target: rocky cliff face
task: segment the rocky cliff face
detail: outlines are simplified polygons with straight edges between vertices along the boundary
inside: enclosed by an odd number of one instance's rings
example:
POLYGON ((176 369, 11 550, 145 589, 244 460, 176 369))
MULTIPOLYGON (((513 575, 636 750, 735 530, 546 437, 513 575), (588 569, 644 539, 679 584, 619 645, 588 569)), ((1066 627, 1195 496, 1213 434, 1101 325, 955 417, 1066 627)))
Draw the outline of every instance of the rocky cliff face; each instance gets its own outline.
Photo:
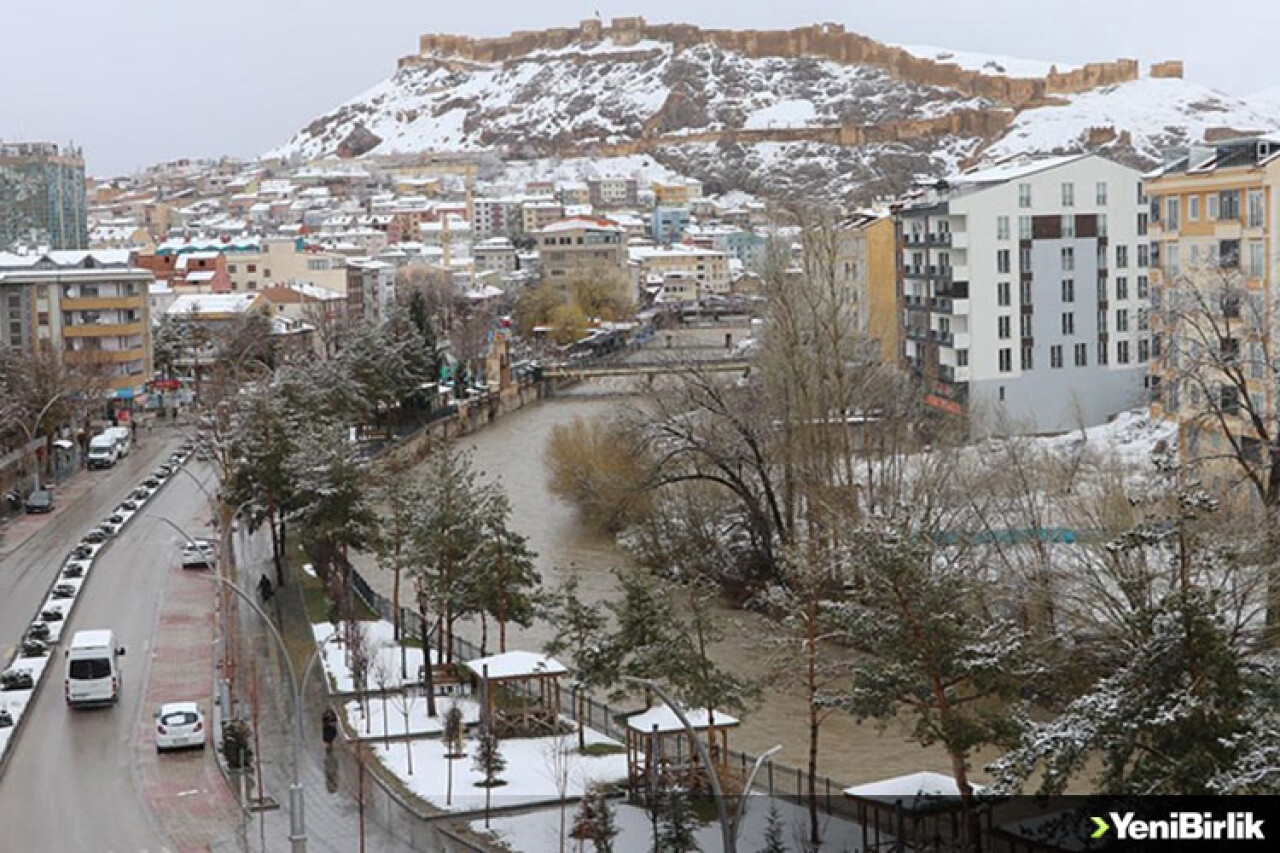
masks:
POLYGON ((937 176, 976 157, 1100 147, 1143 166, 1156 161, 1161 147, 1200 137, 1216 126, 1259 131, 1278 123, 1240 101, 1185 82, 1177 62, 1160 65, 1160 78, 1138 79, 1136 63, 1126 60, 1067 68, 1028 62, 941 61, 825 25, 786 31, 706 31, 683 25, 648 25, 641 19, 620 19, 607 26, 595 20, 574 28, 512 34, 502 40, 424 35, 419 54, 403 59, 393 77, 310 124, 270 156, 313 157, 493 149, 510 158, 644 153, 722 189, 746 189, 768 196, 804 194, 855 202, 900 190, 915 176, 937 176), (1025 76, 1043 66, 1042 76, 1025 76))

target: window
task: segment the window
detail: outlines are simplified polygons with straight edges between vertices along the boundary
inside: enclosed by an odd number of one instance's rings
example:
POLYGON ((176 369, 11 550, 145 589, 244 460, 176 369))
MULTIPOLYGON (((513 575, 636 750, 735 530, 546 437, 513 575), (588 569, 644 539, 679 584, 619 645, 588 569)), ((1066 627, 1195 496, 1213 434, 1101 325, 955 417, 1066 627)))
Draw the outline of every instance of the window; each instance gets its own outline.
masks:
POLYGON ((1099 341, 1097 345, 1097 363, 1101 366, 1106 366, 1108 363, 1108 354, 1107 345, 1105 342, 1099 341))
POLYGON ((1029 281, 1022 281, 1020 284, 1020 297, 1021 303, 1025 306, 1029 306, 1032 301, 1032 283, 1029 281))
POLYGON ((1031 185, 1026 183, 1018 184, 1019 202, 1019 207, 1024 208, 1030 208, 1032 205, 1032 194, 1031 185))
POLYGON ((1150 360, 1150 344, 1148 339, 1139 339, 1137 351, 1139 363, 1145 363, 1150 360))
POLYGON ((1031 272, 1032 263, 1031 260, 1031 251, 1029 247, 1023 247, 1019 249, 1020 261, 1020 270, 1025 273, 1031 272))
POLYGON ((1009 316, 1000 316, 998 319, 998 338, 1003 340, 1011 338, 1011 320, 1009 316))
POLYGON ((1009 348, 1003 348, 998 351, 998 364, 999 372, 1008 373, 1012 371, 1012 350, 1009 348))
POLYGON ((1074 247, 1063 247, 1061 250, 1061 263, 1063 271, 1074 271, 1074 247))
POLYGON ((1192 195, 1188 197, 1187 212, 1188 221, 1193 222, 1199 221, 1200 215, 1200 195, 1192 195))
POLYGON ((1148 199, 1145 193, 1145 188, 1141 180, 1136 183, 1136 203, 1140 205, 1144 205, 1148 204, 1148 199))
POLYGON ((1177 243, 1168 243, 1166 250, 1166 272, 1171 278, 1180 275, 1180 270, 1179 247, 1177 243))
POLYGON ((1219 203, 1219 219, 1224 220, 1240 219, 1240 190, 1224 190, 1219 193, 1220 198, 1219 203))
POLYGON ((1247 203, 1247 226, 1253 228, 1263 227, 1264 221, 1264 212, 1263 195, 1262 190, 1248 190, 1247 203))
POLYGON ((1009 216, 999 216, 997 219, 997 239, 1002 240, 1006 240, 1010 238, 1009 216))
POLYGON ((1145 275, 1139 275, 1137 278, 1137 298, 1141 300, 1145 300, 1149 298, 1149 286, 1148 277, 1145 275))
POLYGON ((1231 415, 1238 414, 1240 409, 1240 403, 1238 389, 1232 385, 1222 385, 1220 388, 1220 405, 1221 411, 1225 414, 1231 415))
POLYGON ((1062 302, 1066 303, 1070 303, 1074 302, 1074 279, 1063 279, 1061 284, 1062 296, 1062 302))
POLYGON ((1006 249, 997 250, 997 271, 1000 273, 1010 273, 1010 251, 1006 249))
POLYGON ((1129 364, 1130 359, 1129 346, 1129 342, 1121 340, 1117 344, 1117 363, 1123 365, 1129 364))
POLYGON ((1145 212, 1141 212, 1137 214, 1137 232, 1138 236, 1146 236, 1148 232, 1148 227, 1149 215, 1145 212))
POLYGON ((1097 228, 1097 236, 1102 237, 1106 237, 1108 233, 1107 215, 1103 214, 1098 214, 1096 218, 1097 228))
POLYGON ((1108 321, 1107 323, 1108 313, 1105 309, 1098 310, 1098 329, 1099 333, 1106 333, 1108 329, 1108 321))
POLYGON ((1167 229, 1172 230, 1178 230, 1180 226, 1179 201, 1178 197, 1171 197, 1166 200, 1166 208, 1165 221, 1167 229))
POLYGON ((1068 312, 1062 314, 1061 320, 1062 332, 1063 336, 1071 336, 1075 334, 1074 319, 1074 313, 1068 312))
POLYGON ((1258 278, 1263 276, 1264 259, 1263 242, 1255 240, 1248 243, 1248 273, 1250 277, 1258 278))
POLYGON ((1070 182, 1063 182, 1061 185, 1061 198, 1062 206, 1067 207, 1074 206, 1074 184, 1070 182))
POLYGON ((1124 269, 1128 267, 1128 245, 1118 245, 1115 247, 1116 253, 1116 267, 1119 269, 1124 269))
POLYGON ((256 264, 247 264, 247 273, 256 273, 257 269, 256 264))
POLYGON ((969 354, 968 350, 957 350, 957 367, 967 367, 969 362, 969 354))
POLYGON ((1099 206, 1105 206, 1107 203, 1107 185, 1105 181, 1099 181, 1096 185, 1096 204, 1099 206))
POLYGON ((1020 354, 1020 368, 1024 371, 1030 371, 1034 369, 1033 350, 1033 346, 1022 346, 1020 354))
POLYGON ((1074 239, 1076 235, 1075 230, 1075 220, 1074 216, 1067 214, 1063 214, 1061 218, 1061 237, 1065 239, 1074 239))
POLYGON ((1148 311, 1144 308, 1138 309, 1136 314, 1137 318, 1137 327, 1139 331, 1149 331, 1149 316, 1148 311))
POLYGON ((1087 344, 1083 343, 1077 343, 1074 348, 1074 363, 1076 367, 1083 367, 1087 366, 1087 344))
POLYGON ((233 274, 237 273, 237 265, 233 264, 228 264, 228 273, 233 274))
POLYGON ((1147 268, 1149 265, 1150 249, 1149 245, 1144 243, 1137 246, 1137 268, 1147 268))
POLYGON ((1029 314, 1022 314, 1020 317, 1020 336, 1023 338, 1031 338, 1033 333, 1032 326, 1032 316, 1029 314))
POLYGON ((1033 238, 1033 224, 1032 217, 1028 216, 1019 216, 1019 240, 1028 240, 1033 238))
POLYGON ((1161 201, 1161 196, 1154 196, 1150 198, 1149 207, 1149 211, 1150 221, 1156 223, 1160 223, 1161 201))
POLYGON ((1240 240, 1220 240, 1217 249, 1217 260, 1216 267, 1227 269, 1238 269, 1240 266, 1240 240))
POLYGON ((70 660, 68 677, 73 680, 97 680, 111 677, 112 673, 111 662, 107 657, 101 658, 83 658, 70 660))
POLYGON ((1128 322, 1128 309, 1116 309, 1116 332, 1121 333, 1128 332, 1129 325, 1128 322))
POLYGON ((999 282, 997 286, 997 302, 999 307, 1008 307, 1011 303, 1011 287, 1009 282, 999 282))
POLYGON ((1063 351, 1061 345, 1054 345, 1050 347, 1050 367, 1053 369, 1059 369, 1063 367, 1063 351))
POLYGON ((1117 301, 1128 300, 1127 277, 1117 277, 1116 282, 1116 297, 1117 301))
POLYGON ((1219 207, 1220 197, 1214 193, 1207 196, 1207 217, 1210 221, 1219 219, 1219 207))
POLYGON ((1106 279, 1100 277, 1096 286, 1096 297, 1098 302, 1106 302, 1108 297, 1107 292, 1106 279))

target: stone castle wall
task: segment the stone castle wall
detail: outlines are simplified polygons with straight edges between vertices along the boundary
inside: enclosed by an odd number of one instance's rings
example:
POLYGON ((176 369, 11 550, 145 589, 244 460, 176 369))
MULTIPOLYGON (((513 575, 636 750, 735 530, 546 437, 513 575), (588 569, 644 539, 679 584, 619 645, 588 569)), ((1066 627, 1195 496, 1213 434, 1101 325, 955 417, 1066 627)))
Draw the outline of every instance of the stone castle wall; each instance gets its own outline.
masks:
MULTIPOLYGON (((665 41, 680 50, 708 42, 750 57, 818 57, 841 63, 873 66, 916 84, 944 87, 1020 108, 1042 102, 1051 95, 1069 94, 1139 78, 1138 61, 1127 59, 1089 64, 1067 72, 1052 71, 1045 78, 1020 78, 988 75, 962 69, 954 64, 924 59, 861 35, 845 31, 842 25, 826 23, 788 30, 710 30, 687 24, 650 24, 640 17, 615 18, 607 25, 596 19, 585 21, 575 28, 557 28, 539 31, 516 31, 505 37, 487 38, 437 34, 421 35, 418 56, 401 59, 401 65, 418 63, 425 57, 458 59, 488 63, 515 59, 539 50, 560 50, 576 44, 592 45, 606 38, 623 47, 645 40, 665 41)), ((1181 62, 1171 61, 1153 67, 1153 76, 1181 76, 1181 62)))

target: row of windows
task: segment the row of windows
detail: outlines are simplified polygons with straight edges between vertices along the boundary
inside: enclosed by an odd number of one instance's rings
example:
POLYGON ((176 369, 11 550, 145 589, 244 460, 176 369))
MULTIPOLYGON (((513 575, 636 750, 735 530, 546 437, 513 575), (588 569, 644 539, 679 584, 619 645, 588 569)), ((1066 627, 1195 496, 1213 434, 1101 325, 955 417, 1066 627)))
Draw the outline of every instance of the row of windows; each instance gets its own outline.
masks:
MULTIPOLYGON (((1136 359, 1138 363, 1145 363, 1158 356, 1158 349, 1149 339, 1139 339, 1136 348, 1136 359)), ((1088 343, 1075 343, 1071 350, 1074 367, 1088 367, 1088 343)), ((1135 353, 1128 341, 1118 341, 1116 345, 1116 362, 1122 365, 1130 364, 1135 353)), ((1051 345, 1049 349, 1049 368, 1062 369, 1065 365, 1065 350, 1063 345, 1051 345)), ((998 352, 998 368, 1000 373, 1011 373, 1013 369, 1013 348, 1001 348, 998 352)), ((1024 345, 1020 350, 1019 368, 1023 371, 1034 371, 1034 347, 1024 345)), ((1108 365, 1108 344, 1100 341, 1096 346, 1098 366, 1108 365)), ((965 366, 968 362, 968 351, 957 351, 957 366, 965 366)))
MULTIPOLYGON (((1203 211, 1207 221, 1239 220, 1241 216, 1241 190, 1223 190, 1216 193, 1208 193, 1203 196, 1203 211)), ((1263 227, 1265 220, 1264 196, 1261 189, 1251 189, 1246 192, 1244 209, 1246 227, 1263 227)), ((1178 196, 1170 196, 1163 199, 1164 225, 1171 230, 1177 230, 1181 225, 1182 199, 1178 196)), ((1200 222, 1202 210, 1202 197, 1199 193, 1186 196, 1186 217, 1189 222, 1200 222)), ((1158 222, 1162 211, 1161 197, 1154 197, 1151 201, 1151 217, 1158 222)))
MULTIPOLYGON (((1065 207, 1075 206, 1076 192, 1074 182, 1060 182, 1060 197, 1061 205, 1065 207)), ((1029 208, 1033 206, 1032 184, 1026 183, 1019 183, 1018 188, 1019 206, 1023 208, 1029 208)), ((1108 202, 1108 185, 1106 181, 1097 181, 1094 187, 1094 201, 1097 206, 1106 206, 1108 202)), ((1137 185, 1137 195, 1139 203, 1144 203, 1144 195, 1140 181, 1137 185)))

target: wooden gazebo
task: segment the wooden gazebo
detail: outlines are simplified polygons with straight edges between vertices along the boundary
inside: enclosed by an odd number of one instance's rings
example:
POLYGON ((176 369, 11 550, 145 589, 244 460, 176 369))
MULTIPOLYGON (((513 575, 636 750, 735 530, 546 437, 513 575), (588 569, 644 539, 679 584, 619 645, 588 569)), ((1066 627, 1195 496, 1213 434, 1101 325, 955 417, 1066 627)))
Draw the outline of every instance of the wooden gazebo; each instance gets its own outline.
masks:
MULTIPOLYGON (((861 849, 868 851, 895 849, 908 850, 943 850, 960 849, 969 832, 965 824, 963 801, 958 787, 953 777, 939 773, 924 771, 858 785, 846 789, 843 794, 855 804, 858 824, 861 828, 861 849)), ((984 831, 989 831, 991 820, 989 811, 985 811, 984 831)), ((982 787, 974 785, 974 794, 981 793, 982 787)))
MULTIPOLYGON (((677 784, 690 791, 705 792, 710 790, 709 782, 690 734, 673 711, 665 705, 658 705, 631 716, 626 719, 628 781, 632 795, 644 798, 656 784, 660 787, 677 784)), ((697 737, 704 741, 712 764, 724 788, 733 789, 728 761, 728 732, 739 725, 738 719, 724 712, 700 709, 684 711, 697 737)))
POLYGON ((560 731, 561 699, 560 676, 567 673, 567 668, 553 658, 532 652, 511 651, 470 661, 465 664, 481 687, 483 718, 499 737, 525 737, 554 734, 560 731))

